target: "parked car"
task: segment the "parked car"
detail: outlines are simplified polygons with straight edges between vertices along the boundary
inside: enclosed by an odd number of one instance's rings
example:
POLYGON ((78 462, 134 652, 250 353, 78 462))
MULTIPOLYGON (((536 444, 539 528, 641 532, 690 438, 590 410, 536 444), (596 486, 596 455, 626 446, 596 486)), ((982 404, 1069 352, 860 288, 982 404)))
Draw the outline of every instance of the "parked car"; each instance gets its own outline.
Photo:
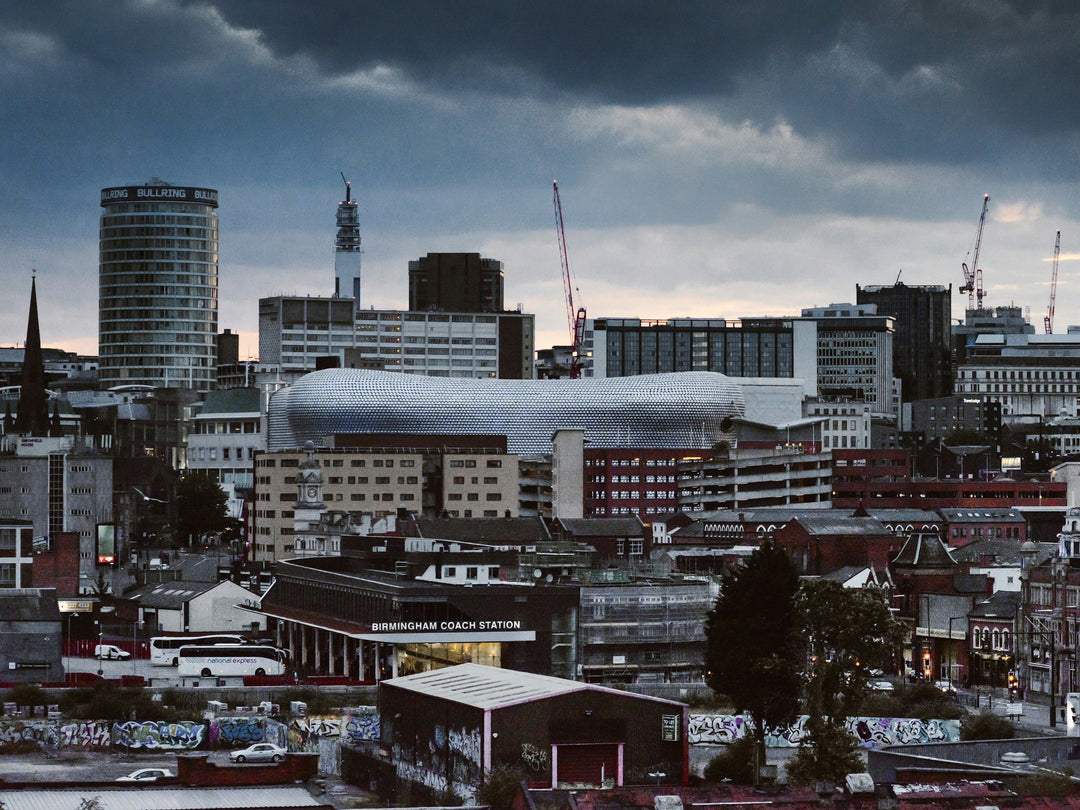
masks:
POLYGON ((169 778, 173 778, 174 774, 170 770, 163 768, 145 768, 134 771, 128 775, 117 778, 115 781, 120 782, 153 782, 159 779, 169 778))
POLYGON ((125 660, 131 658, 131 653, 111 644, 100 644, 95 646, 94 653, 94 658, 105 660, 125 660))
POLYGON ((880 692, 894 692, 894 685, 891 681, 878 679, 876 680, 871 680, 866 682, 866 688, 871 691, 880 692))
POLYGON ((231 761, 239 763, 250 762, 270 762, 277 763, 282 761, 288 752, 285 748, 269 743, 256 743, 246 748, 230 752, 229 757, 231 761))

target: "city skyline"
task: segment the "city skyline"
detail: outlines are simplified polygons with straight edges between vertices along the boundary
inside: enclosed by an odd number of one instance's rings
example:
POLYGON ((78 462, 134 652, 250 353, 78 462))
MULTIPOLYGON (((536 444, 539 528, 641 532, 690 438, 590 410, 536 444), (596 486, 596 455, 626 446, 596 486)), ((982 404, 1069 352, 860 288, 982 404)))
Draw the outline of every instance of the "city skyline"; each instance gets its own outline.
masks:
POLYGON ((801 308, 855 300, 855 284, 951 284, 954 318, 964 314, 961 262, 969 261, 984 193, 991 197, 981 253, 988 307, 1016 304, 1041 333, 1048 300, 1055 232, 1063 232, 1054 332, 1080 321, 1080 195, 1075 194, 1080 144, 1074 75, 1080 52, 1080 14, 1037 3, 891 5, 886 8, 773 4, 653 3, 546 5, 421 3, 404 12, 372 3, 264 4, 242 0, 125 2, 11 4, 0 11, 0 104, 6 121, 0 158, 11 187, 3 202, 4 276, 14 283, 0 317, 0 346, 23 341, 30 270, 36 267, 43 345, 97 353, 99 189, 162 180, 220 189, 220 328, 241 333, 240 356, 257 353, 258 297, 282 294, 328 296, 333 292, 335 216, 348 177, 359 211, 363 249, 363 307, 406 308, 409 261, 431 252, 477 252, 505 263, 506 306, 537 314, 537 348, 569 342, 550 183, 558 178, 578 303, 593 316, 657 318, 797 315, 801 308))

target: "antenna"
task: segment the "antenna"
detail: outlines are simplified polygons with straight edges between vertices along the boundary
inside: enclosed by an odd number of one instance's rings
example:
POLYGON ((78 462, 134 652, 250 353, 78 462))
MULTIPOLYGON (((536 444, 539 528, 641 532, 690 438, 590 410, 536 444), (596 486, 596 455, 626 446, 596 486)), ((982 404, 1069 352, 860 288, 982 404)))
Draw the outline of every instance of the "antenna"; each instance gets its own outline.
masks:
POLYGON ((343 172, 339 172, 346 187, 346 202, 351 202, 351 184, 346 178, 343 172))

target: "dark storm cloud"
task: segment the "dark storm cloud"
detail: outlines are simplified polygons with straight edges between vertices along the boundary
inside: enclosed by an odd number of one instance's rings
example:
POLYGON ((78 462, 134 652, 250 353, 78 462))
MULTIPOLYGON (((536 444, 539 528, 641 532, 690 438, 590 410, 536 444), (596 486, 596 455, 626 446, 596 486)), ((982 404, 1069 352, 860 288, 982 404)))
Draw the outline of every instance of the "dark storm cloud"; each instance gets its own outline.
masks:
POLYGON ((1029 137, 1030 159, 1036 172, 1073 172, 1080 101, 1080 11, 1074 3, 989 2, 641 2, 509 3, 505 2, 331 3, 267 3, 256 0, 221 0, 215 5, 231 23, 258 30, 269 47, 282 54, 304 54, 331 72, 378 64, 397 66, 421 82, 443 88, 513 94, 574 95, 605 103, 644 104, 697 100, 764 124, 783 119, 803 132, 828 134, 847 155, 879 160, 917 159, 990 164, 1029 137))

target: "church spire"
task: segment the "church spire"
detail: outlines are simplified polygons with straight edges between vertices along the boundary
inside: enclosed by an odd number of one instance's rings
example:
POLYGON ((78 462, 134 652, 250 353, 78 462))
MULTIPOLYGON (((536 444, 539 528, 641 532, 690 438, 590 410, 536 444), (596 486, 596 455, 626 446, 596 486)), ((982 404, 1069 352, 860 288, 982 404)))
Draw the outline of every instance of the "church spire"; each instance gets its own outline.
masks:
POLYGON ((45 378, 41 346, 36 290, 36 274, 32 279, 29 313, 20 384, 20 398, 13 432, 38 437, 49 436, 49 417, 46 399, 45 378))

